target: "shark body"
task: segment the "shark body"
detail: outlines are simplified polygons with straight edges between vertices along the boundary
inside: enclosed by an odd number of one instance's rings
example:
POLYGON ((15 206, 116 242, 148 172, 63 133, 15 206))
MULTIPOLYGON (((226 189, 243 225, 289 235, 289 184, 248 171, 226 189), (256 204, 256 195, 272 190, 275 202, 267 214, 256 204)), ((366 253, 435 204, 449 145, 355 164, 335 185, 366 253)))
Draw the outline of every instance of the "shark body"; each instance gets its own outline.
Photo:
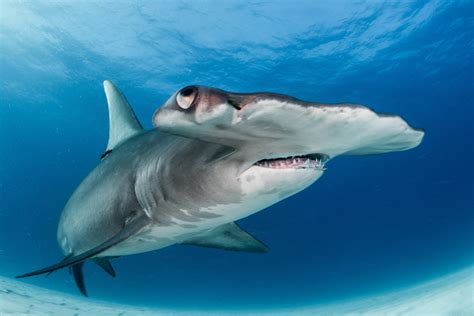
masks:
POLYGON ((111 258, 155 250, 175 244, 188 244, 239 251, 266 252, 268 247, 234 223, 300 191, 312 184, 324 173, 324 164, 338 155, 348 154, 357 155, 376 154, 413 148, 421 142, 424 132, 410 127, 404 120, 397 116, 375 114, 371 109, 359 105, 343 104, 332 105, 306 102, 287 96, 270 93, 238 94, 201 86, 190 86, 177 91, 153 116, 154 130, 144 131, 123 94, 109 81, 105 81, 104 86, 108 102, 110 124, 108 145, 101 162, 82 182, 68 201, 61 215, 57 237, 65 258, 56 264, 18 277, 24 277, 47 273, 66 267, 70 269, 81 292, 87 296, 82 273, 82 266, 86 260, 92 260, 114 277, 115 273, 110 263, 111 258))

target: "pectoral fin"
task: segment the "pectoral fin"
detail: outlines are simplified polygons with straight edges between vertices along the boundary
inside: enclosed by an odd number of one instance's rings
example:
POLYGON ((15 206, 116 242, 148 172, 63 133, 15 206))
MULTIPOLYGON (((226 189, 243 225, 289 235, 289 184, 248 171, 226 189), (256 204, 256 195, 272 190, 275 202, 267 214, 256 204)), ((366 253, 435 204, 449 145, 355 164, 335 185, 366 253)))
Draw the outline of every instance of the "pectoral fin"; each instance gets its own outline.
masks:
POLYGON ((183 244, 223 249, 227 250, 249 252, 268 252, 268 247, 260 241, 234 223, 230 223, 221 226, 185 241, 183 244))
POLYGON ((94 257, 105 251, 115 245, 125 240, 133 235, 139 231, 148 224, 150 223, 150 219, 143 213, 132 219, 128 222, 120 232, 108 240, 97 246, 89 250, 77 255, 72 256, 68 256, 58 263, 52 265, 48 267, 25 274, 15 277, 17 278, 21 278, 33 276, 43 274, 60 269, 70 266, 76 265, 94 257))

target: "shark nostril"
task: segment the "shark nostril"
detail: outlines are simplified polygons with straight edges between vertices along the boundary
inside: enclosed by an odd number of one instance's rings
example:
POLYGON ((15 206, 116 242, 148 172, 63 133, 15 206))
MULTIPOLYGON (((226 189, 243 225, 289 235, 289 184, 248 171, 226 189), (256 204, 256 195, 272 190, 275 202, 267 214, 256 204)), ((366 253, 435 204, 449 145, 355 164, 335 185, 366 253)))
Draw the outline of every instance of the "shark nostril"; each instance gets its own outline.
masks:
POLYGON ((191 107, 196 99, 198 94, 198 89, 195 87, 192 86, 184 88, 183 89, 179 91, 176 97, 176 99, 177 105, 181 108, 185 110, 191 107))
POLYGON ((245 102, 245 98, 243 95, 235 94, 228 94, 226 98, 227 98, 227 103, 233 107, 237 110, 241 110, 245 102))
POLYGON ((228 99, 228 103, 233 107, 238 110, 241 110, 242 107, 241 106, 238 102, 232 99, 228 99))

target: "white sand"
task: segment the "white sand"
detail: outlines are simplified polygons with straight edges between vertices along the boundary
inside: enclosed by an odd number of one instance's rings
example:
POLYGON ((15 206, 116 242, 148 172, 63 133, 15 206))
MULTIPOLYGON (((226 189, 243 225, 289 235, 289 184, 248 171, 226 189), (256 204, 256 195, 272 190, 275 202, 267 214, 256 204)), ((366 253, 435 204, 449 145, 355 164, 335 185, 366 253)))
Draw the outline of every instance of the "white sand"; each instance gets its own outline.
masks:
POLYGON ((8 278, 0 277, 0 315, 20 315, 24 314, 37 315, 364 315, 474 315, 474 266, 456 273, 413 288, 389 294, 335 304, 319 306, 308 306, 274 310, 259 310, 237 311, 227 310, 207 312, 201 311, 156 309, 117 304, 74 296, 37 287, 8 278))

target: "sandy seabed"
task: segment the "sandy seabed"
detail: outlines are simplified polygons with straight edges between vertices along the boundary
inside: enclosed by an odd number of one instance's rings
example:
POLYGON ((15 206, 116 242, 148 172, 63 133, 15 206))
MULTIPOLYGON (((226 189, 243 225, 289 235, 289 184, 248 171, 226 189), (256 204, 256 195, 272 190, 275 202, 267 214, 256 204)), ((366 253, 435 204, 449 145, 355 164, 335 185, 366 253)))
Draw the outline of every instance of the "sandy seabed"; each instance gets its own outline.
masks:
POLYGON ((451 315, 474 315, 474 266, 461 271, 418 286, 396 292, 349 301, 341 302, 336 304, 297 306, 293 308, 252 310, 223 310, 203 311, 160 309, 120 304, 83 298, 45 289, 0 276, 0 315, 121 315, 125 316, 132 315, 451 315))

